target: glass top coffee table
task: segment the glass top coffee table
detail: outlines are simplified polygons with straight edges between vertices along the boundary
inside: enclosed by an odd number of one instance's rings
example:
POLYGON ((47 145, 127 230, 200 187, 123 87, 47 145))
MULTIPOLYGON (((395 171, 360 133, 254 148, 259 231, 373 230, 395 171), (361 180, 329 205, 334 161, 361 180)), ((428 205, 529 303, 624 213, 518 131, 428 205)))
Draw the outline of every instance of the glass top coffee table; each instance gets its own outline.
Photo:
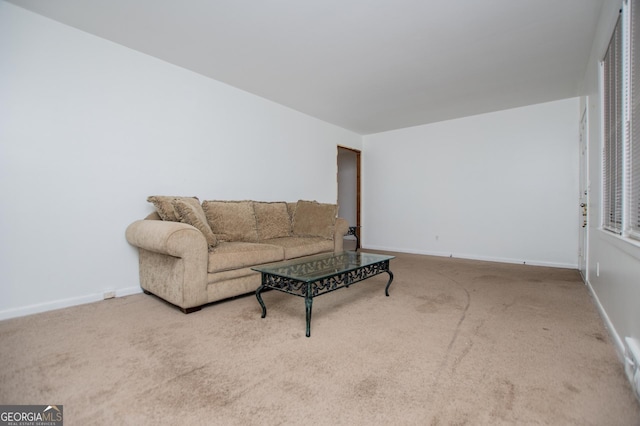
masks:
POLYGON ((310 326, 313 298, 320 295, 342 288, 382 273, 390 274, 385 289, 385 295, 389 296, 389 288, 393 280, 393 275, 389 268, 389 262, 394 256, 347 251, 338 253, 328 253, 259 266, 252 268, 262 274, 261 286, 256 290, 256 297, 262 309, 262 318, 266 317, 266 307, 260 293, 265 289, 272 289, 305 298, 306 311, 306 336, 310 338, 310 326))

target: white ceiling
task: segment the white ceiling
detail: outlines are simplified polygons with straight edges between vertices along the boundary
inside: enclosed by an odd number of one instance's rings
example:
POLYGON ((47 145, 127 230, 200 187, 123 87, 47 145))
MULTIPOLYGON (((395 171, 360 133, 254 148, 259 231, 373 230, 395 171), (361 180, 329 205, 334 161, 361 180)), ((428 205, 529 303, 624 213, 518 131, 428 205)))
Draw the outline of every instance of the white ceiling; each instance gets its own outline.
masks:
POLYGON ((537 103, 578 96, 603 0, 10 0, 14 4, 69 25, 212 78, 361 134, 367 134, 537 103))

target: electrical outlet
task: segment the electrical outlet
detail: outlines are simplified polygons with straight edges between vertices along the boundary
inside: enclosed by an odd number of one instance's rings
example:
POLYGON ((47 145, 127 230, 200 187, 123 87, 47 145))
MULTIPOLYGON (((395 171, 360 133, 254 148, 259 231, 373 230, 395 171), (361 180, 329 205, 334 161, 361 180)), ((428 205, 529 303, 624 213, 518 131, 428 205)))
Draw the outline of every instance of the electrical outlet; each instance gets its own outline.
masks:
POLYGON ((103 294, 103 299, 108 299, 115 298, 116 294, 115 290, 106 290, 103 294))

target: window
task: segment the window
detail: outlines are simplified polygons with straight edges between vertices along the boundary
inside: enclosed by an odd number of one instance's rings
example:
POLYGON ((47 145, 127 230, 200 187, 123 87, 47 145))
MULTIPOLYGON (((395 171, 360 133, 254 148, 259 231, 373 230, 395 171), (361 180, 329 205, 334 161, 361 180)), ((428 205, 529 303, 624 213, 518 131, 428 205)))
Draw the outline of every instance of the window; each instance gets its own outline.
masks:
POLYGON ((640 239, 640 0, 633 0, 630 5, 630 32, 630 41, 629 48, 630 60, 629 91, 630 95, 629 108, 630 115, 629 124, 629 191, 630 204, 629 211, 629 222, 628 231, 630 235, 640 239))
POLYGON ((619 17, 603 63, 604 77, 603 81, 604 89, 604 145, 603 160, 604 164, 603 187, 603 228, 618 233, 622 233, 622 214, 623 204, 622 200, 623 148, 623 72, 622 23, 619 17))
POLYGON ((603 62, 603 110, 604 132, 603 167, 603 228, 612 232, 635 238, 640 239, 640 0, 627 0, 616 25, 603 62))

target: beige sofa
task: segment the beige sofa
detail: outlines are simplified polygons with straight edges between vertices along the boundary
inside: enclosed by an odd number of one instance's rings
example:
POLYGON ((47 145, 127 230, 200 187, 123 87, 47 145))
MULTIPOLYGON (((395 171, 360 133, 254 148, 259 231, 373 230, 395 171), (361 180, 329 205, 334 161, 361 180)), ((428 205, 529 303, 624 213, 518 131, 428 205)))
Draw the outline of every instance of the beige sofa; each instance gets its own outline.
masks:
POLYGON ((253 266, 326 252, 339 252, 343 250, 343 237, 348 231, 347 221, 337 217, 337 205, 301 200, 295 203, 246 201, 205 201, 201 204, 196 197, 178 197, 152 196, 147 199, 155 205, 156 211, 144 219, 133 222, 126 230, 126 240, 139 249, 139 266, 140 284, 145 293, 155 295, 177 306, 185 313, 201 310, 202 305, 255 291, 260 285, 261 275, 252 270, 253 266))

